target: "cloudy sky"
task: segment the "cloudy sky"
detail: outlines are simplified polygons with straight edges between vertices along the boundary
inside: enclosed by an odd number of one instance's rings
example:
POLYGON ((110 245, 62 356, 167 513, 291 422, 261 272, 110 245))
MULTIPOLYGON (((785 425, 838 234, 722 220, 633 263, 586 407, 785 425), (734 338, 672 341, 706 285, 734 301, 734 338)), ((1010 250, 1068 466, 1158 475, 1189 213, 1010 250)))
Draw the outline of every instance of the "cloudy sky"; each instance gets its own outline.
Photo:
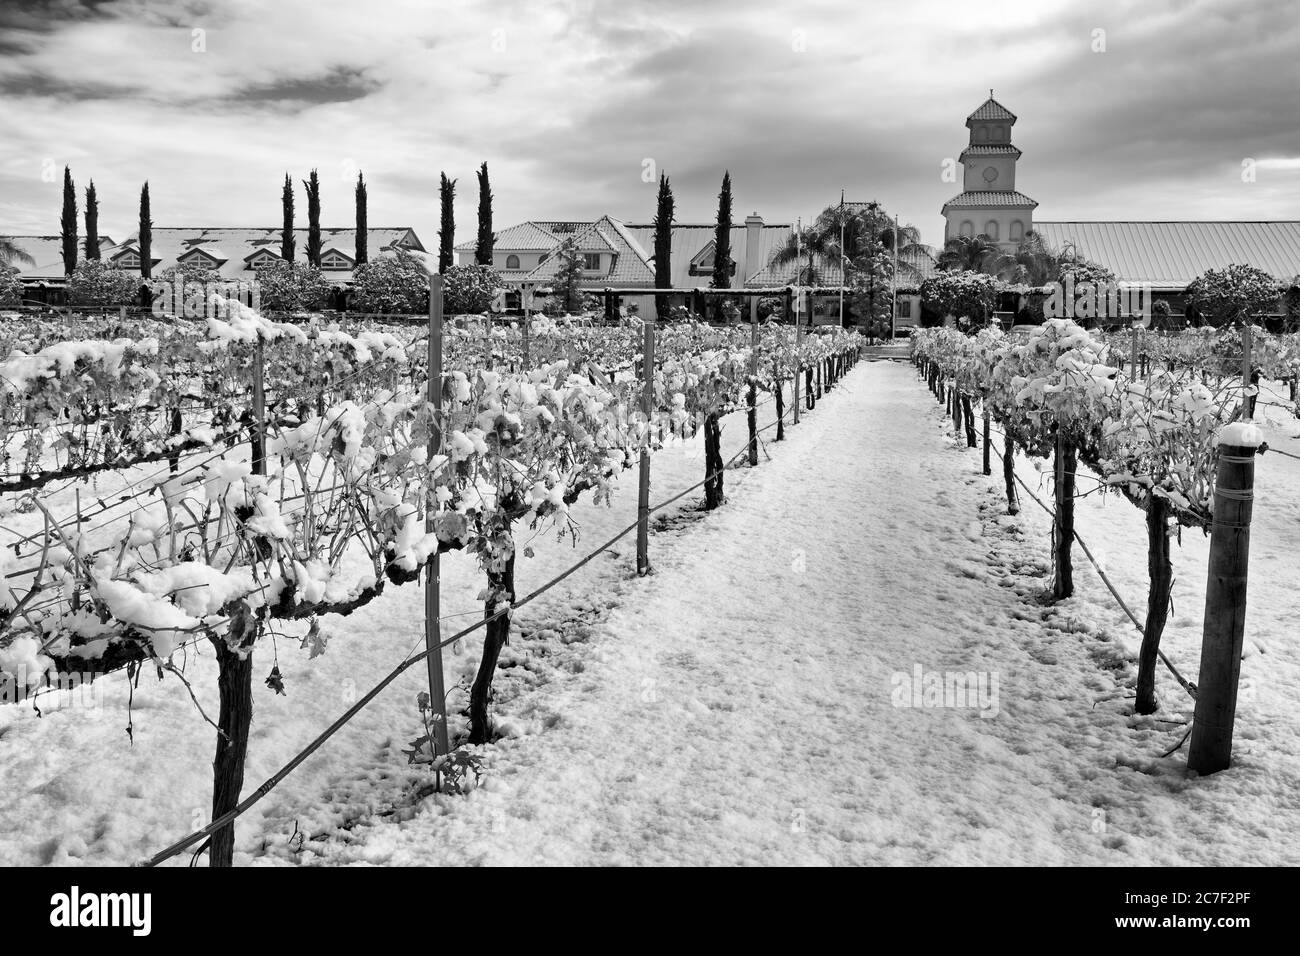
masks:
POLYGON ((80 192, 92 177, 100 200, 100 231, 121 240, 134 230, 139 184, 149 179, 156 226, 276 226, 282 177, 320 170, 324 225, 350 226, 356 170, 366 173, 372 225, 413 225, 428 247, 436 245, 438 172, 458 178, 458 240, 472 238, 478 163, 491 165, 497 228, 528 218, 650 220, 654 205, 653 168, 672 177, 681 221, 711 221, 722 171, 731 170, 739 216, 756 209, 770 222, 807 218, 839 197, 880 200, 935 244, 942 238, 941 204, 961 188, 940 178, 966 141, 964 117, 994 91, 1019 118, 1012 139, 1022 150, 1017 187, 1039 201, 1037 219, 1300 219, 1300 10, 1293 0, 1103 0, 1099 2, 772 2, 768 0, 495 0, 491 3, 360 0, 3 1, 0 5, 0 233, 57 233, 62 166, 70 165, 80 192), (1256 159, 1254 182, 1243 182, 1242 163, 1256 159))

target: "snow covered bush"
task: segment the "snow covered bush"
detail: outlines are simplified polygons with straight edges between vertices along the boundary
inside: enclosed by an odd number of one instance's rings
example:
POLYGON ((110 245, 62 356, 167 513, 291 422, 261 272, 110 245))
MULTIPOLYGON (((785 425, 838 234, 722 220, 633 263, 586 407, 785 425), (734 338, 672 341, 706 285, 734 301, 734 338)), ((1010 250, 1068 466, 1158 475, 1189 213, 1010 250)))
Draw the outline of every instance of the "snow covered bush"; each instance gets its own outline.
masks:
POLYGON ((1237 324, 1247 319, 1256 319, 1277 309, 1280 293, 1278 284, 1271 274, 1253 266, 1235 264, 1219 269, 1209 269, 1191 282, 1187 288, 1187 302, 1217 326, 1237 324))
MULTIPOLYGON (((407 250, 399 249, 392 254, 385 254, 356 268, 353 276, 352 307, 363 312, 418 314, 427 313, 428 307, 429 274, 423 263, 407 250)), ((449 315, 453 311, 447 307, 444 297, 444 309, 449 315)))
POLYGON ((981 326, 985 324, 994 311, 1002 285, 996 277, 979 272, 964 271, 939 273, 924 280, 920 287, 921 300, 925 307, 942 315, 967 316, 976 324, 981 326))
POLYGON ((22 294, 22 285, 15 270, 0 263, 0 307, 16 307, 21 304, 22 294))
POLYGON ((133 305, 139 298, 142 280, 138 274, 115 268, 99 260, 81 260, 68 280, 68 290, 73 302, 80 305, 103 306, 133 305))
POLYGON ((269 311, 284 312, 307 312, 319 310, 325 302, 329 293, 329 286, 317 267, 301 262, 288 262, 280 261, 258 269, 256 275, 259 284, 261 306, 269 311))
POLYGON ((489 266, 474 264, 475 265, 454 266, 447 270, 443 277, 444 310, 446 314, 479 314, 488 311, 494 297, 503 284, 502 276, 489 266))

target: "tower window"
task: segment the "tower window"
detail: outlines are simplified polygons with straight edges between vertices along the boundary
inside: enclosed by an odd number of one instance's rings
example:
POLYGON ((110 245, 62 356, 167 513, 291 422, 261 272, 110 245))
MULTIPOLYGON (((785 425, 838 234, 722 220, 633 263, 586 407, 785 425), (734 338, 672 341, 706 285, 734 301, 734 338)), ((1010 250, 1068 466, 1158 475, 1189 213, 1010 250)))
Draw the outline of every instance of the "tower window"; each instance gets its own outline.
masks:
POLYGON ((1024 235, 1024 226, 1022 221, 1017 219, 1012 221, 1010 227, 1009 238, 1014 241, 1019 241, 1023 239, 1024 235))
POLYGON ((973 222, 969 220, 964 220, 961 224, 959 230, 959 235, 968 237, 973 236, 973 222))
POLYGON ((975 142, 980 143, 987 142, 989 137, 988 131, 987 127, 980 126, 975 129, 975 142))
POLYGON ((991 220, 986 223, 985 234, 992 240, 997 241, 999 237, 999 223, 995 220, 991 220))

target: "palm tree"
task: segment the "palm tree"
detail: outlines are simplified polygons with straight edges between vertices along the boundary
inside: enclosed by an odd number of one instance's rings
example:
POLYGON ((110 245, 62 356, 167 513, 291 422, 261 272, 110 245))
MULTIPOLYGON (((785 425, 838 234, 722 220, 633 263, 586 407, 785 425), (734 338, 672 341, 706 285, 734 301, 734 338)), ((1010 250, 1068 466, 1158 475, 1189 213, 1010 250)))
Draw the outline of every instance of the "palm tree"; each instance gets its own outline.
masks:
POLYGON ((0 266, 12 266, 16 263, 32 266, 36 265, 35 259, 20 247, 8 239, 0 237, 0 266))
MULTIPOLYGON (((796 280, 799 284, 816 285, 822 280, 825 263, 838 262, 844 264, 846 274, 856 269, 855 263, 871 257, 882 247, 892 254, 895 241, 895 221, 878 202, 836 204, 826 208, 809 227, 792 233, 771 258, 769 265, 775 267, 801 262, 796 280)), ((901 257, 910 253, 930 252, 929 248, 920 242, 920 232, 913 224, 897 226, 898 253, 901 257)), ((900 269, 911 267, 900 261, 900 269)))
POLYGON ((1013 253, 1002 253, 990 263, 993 272, 1006 282, 1041 287, 1059 279, 1062 262, 1067 257, 1060 252, 1049 247, 1042 235, 1031 230, 1020 242, 1013 253))
POLYGON ((991 273, 993 266, 1003 254, 1000 246, 986 235, 982 234, 974 236, 957 236, 948 240, 937 258, 939 268, 948 271, 974 271, 991 273))

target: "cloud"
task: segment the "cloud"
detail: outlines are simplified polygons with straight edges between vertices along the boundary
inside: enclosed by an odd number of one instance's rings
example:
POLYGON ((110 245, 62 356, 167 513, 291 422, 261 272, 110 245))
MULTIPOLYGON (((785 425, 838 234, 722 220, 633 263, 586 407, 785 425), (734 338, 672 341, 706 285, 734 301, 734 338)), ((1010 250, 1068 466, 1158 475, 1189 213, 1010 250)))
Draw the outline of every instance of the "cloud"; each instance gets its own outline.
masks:
POLYGON ((132 231, 140 181, 149 178, 158 224, 274 225, 283 175, 320 169, 326 224, 350 221, 356 171, 365 170, 374 224, 414 226, 428 245, 436 242, 438 173, 460 178, 456 211, 462 240, 472 232, 476 197, 472 172, 486 158, 491 168, 499 227, 528 218, 652 217, 655 187, 641 176, 647 160, 672 177, 682 220, 709 221, 724 168, 732 171, 738 211, 758 210, 769 222, 808 218, 839 197, 878 199, 937 243, 943 234, 939 207, 958 189, 940 179, 942 164, 966 145, 964 118, 993 89, 1020 118, 1013 137, 1023 151, 1016 186, 1039 201, 1038 218, 1300 218, 1288 157, 1297 156, 1300 22, 1284 0, 1243 5, 1215 0, 1114 0, 1066 6, 1030 1, 954 5, 922 0, 893 4, 646 0, 507 0, 481 5, 386 4, 381 17, 368 5, 334 0, 176 4, 147 0, 63 1, 0 6, 0 81, 5 139, 0 151, 0 231, 56 231, 60 188, 41 173, 70 163, 79 184, 94 176, 101 200, 101 228, 116 235, 132 231), (1241 160, 1260 158, 1256 182, 1241 182, 1241 160))

